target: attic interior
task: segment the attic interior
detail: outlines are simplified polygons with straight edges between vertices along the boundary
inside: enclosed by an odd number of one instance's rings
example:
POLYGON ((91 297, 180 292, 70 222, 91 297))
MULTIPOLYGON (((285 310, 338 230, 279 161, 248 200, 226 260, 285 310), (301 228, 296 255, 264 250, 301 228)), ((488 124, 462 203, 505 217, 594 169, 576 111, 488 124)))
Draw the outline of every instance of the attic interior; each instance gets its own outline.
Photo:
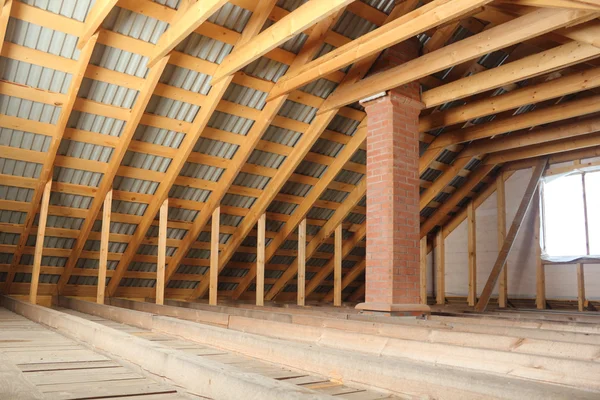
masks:
POLYGON ((587 0, 0 0, 0 399, 129 399, 134 400, 339 398, 346 399, 597 399, 600 394, 600 187, 600 1, 587 0))

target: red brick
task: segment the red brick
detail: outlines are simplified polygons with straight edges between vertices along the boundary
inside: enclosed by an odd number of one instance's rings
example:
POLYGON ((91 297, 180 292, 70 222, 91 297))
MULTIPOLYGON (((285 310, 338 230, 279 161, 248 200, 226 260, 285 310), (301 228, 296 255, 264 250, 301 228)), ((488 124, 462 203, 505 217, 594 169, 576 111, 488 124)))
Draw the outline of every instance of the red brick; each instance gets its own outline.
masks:
MULTIPOLYGON (((419 205, 419 142, 418 121, 419 113, 423 106, 420 100, 420 89, 418 83, 411 83, 389 91, 387 95, 364 104, 368 117, 367 152, 367 242, 366 269, 366 302, 402 303, 419 303, 419 240, 420 236, 419 205)), ((418 56, 418 44, 413 40, 408 40, 387 50, 381 60, 377 62, 374 68, 375 73, 405 62, 418 56)))

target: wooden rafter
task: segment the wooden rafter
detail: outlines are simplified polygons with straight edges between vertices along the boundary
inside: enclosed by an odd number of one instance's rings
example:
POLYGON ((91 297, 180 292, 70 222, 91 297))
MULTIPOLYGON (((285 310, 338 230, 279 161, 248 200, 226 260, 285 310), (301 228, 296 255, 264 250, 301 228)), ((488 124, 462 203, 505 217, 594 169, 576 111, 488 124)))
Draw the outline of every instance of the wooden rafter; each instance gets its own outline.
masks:
POLYGON ((411 12, 407 12, 416 6, 416 2, 408 2, 402 6, 396 8, 397 12, 389 17, 390 22, 379 28, 309 63, 296 73, 282 79, 276 85, 270 97, 272 99, 282 95, 325 76, 330 73, 368 57, 418 34, 439 25, 456 18, 490 2, 490 0, 468 0, 458 3, 447 0, 435 0, 411 12))
MULTIPOLYGON (((255 224, 259 216, 263 214, 270 203, 287 180, 292 172, 297 166, 306 154, 308 149, 314 144, 320 135, 339 110, 335 109, 321 114, 316 117, 288 157, 284 166, 270 183, 267 189, 254 205, 249 213, 231 239, 229 248, 222 256, 221 270, 233 255, 239 245, 255 224)), ((353 65, 349 72, 341 83, 337 90, 351 84, 365 75, 369 69, 377 59, 377 53, 353 65)), ((204 278, 194 291, 190 298, 197 298, 203 296, 206 292, 207 286, 204 278)))
MULTIPOLYGON (((334 261, 333 257, 326 265, 321 268, 311 279, 307 285, 306 294, 308 297, 334 270, 334 261)), ((342 249, 342 259, 347 257, 356 246, 359 243, 366 237, 366 223, 363 223, 350 239, 346 240, 343 244, 342 249)), ((348 285, 343 283, 342 286, 344 288, 348 285)), ((333 300, 333 294, 332 292, 331 300, 333 300)))
POLYGON ((519 132, 515 132, 505 137, 494 139, 478 141, 469 145, 460 153, 459 157, 470 157, 483 154, 502 152, 529 146, 548 144, 550 147, 552 142, 570 138, 589 135, 594 133, 600 131, 600 118, 596 117, 582 120, 577 120, 532 130, 527 129, 519 132))
MULTIPOLYGON (((600 48, 574 41, 540 53, 532 55, 487 71, 482 72, 436 88, 423 93, 422 98, 427 107, 442 104, 536 76, 574 65, 600 56, 600 48)), ((559 97, 562 91, 566 94, 573 93, 589 86, 586 82, 581 80, 581 75, 588 77, 597 75, 597 71, 576 73, 573 78, 554 81, 520 89, 498 97, 504 101, 499 106, 504 109, 515 108, 515 106, 509 107, 512 102, 522 101, 523 97, 531 95, 533 88, 543 90, 539 97, 534 97, 535 103, 543 99, 559 97), (571 91, 560 84, 566 80, 570 85, 571 91)), ((420 122, 420 131, 425 131, 441 126, 451 125, 454 120, 449 119, 447 124, 443 117, 447 115, 456 115, 456 110, 451 109, 439 115, 434 114, 420 122)), ((483 100, 473 105, 469 104, 460 108, 469 112, 463 118, 475 115, 474 119, 487 114, 481 114, 481 106, 489 103, 489 98, 487 103, 483 100)), ((502 109, 498 109, 495 114, 502 109)), ((590 85, 594 85, 593 81, 590 85)))
POLYGON ((468 195, 473 188, 492 171, 494 165, 482 165, 469 175, 464 183, 439 207, 436 210, 421 226, 421 237, 426 235, 437 225, 443 220, 446 216, 464 197, 468 195))
POLYGON ((148 63, 148 67, 152 67, 160 60, 167 55, 181 42, 191 33, 195 30, 222 6, 229 0, 198 0, 194 1, 186 0, 182 0, 180 7, 177 12, 169 27, 161 36, 148 63))
POLYGON ((114 178, 118 173, 121 163, 128 149, 139 123, 162 73, 168 62, 169 57, 165 57, 162 61, 150 69, 142 87, 140 87, 139 94, 119 138, 110 161, 103 172, 103 177, 89 210, 85 217, 75 244, 65 265, 65 270, 58 282, 57 287, 58 293, 61 293, 68 281, 84 248, 85 244, 99 213, 103 203, 104 199, 108 192, 112 190, 114 178))
MULTIPOLYGON (((194 221, 192 228, 185 237, 169 264, 167 271, 167 281, 171 276, 206 224, 209 216, 213 209, 218 206, 224 196, 230 189, 235 179, 268 127, 272 123, 280 109, 288 98, 287 96, 274 101, 269 102, 261 112, 260 115, 231 161, 229 162, 226 170, 220 179, 218 188, 212 192, 208 201, 194 221)), ((316 25, 303 48, 290 67, 292 71, 302 65, 308 60, 312 58, 319 48, 318 44, 327 33, 329 29, 337 18, 333 16, 316 25)))
POLYGON ((6 32, 10 15, 14 0, 9 0, 5 1, 2 1, 0 5, 1 5, 0 12, 0 52, 2 51, 6 32))
MULTIPOLYGON (((364 260, 359 262, 346 273, 343 277, 341 285, 341 289, 342 291, 358 278, 365 270, 366 264, 366 260, 364 260)), ((322 300, 325 302, 332 302, 334 298, 334 289, 331 289, 327 294, 322 300)))
MULTIPOLYGON (((361 144, 365 141, 367 128, 363 125, 358 127, 353 137, 337 156, 335 162, 330 165, 318 182, 311 190, 297 209, 278 234, 269 244, 266 255, 267 262, 274 256, 276 251, 292 233, 303 219, 330 184, 343 168, 346 163, 355 153, 361 144)), ((237 299, 244 292, 253 280, 256 275, 256 268, 251 268, 236 289, 232 298, 237 299)))
POLYGON ((213 80, 213 84, 236 72, 268 52, 315 24, 333 14, 337 13, 341 9, 355 0, 330 0, 325 2, 308 2, 302 5, 248 42, 235 48, 233 52, 225 58, 215 73, 213 80))
MULTIPOLYGON (((184 138, 175 156, 172 160, 166 173, 154 195, 155 201, 151 202, 135 232, 112 277, 107 290, 109 295, 114 294, 119 285, 121 278, 127 269, 139 245, 144 238, 148 229, 152 223, 160 205, 166 199, 171 188, 177 179, 182 168, 204 130, 227 88, 233 79, 233 75, 213 86, 205 100, 205 104, 200 109, 184 138)), ((256 35, 264 24, 271 9, 264 2, 265 7, 259 12, 254 12, 238 42, 242 45, 256 35)), ((167 274, 173 267, 169 264, 167 274)), ((275 2, 270 0, 270 6, 275 2)))
POLYGON ((63 136, 80 88, 87 67, 94 49, 98 36, 94 35, 87 42, 80 54, 71 78, 71 83, 67 95, 66 101, 62 106, 57 124, 51 127, 52 135, 50 145, 48 146, 47 155, 44 159, 36 188, 35 188, 25 222, 25 228, 21 234, 19 239, 19 243, 14 253, 13 258, 4 286, 4 292, 8 293, 14 277, 14 270, 19 262, 29 236, 32 232, 34 219, 43 194, 47 182, 51 180, 56 157, 61 140, 63 136))
MULTIPOLYGON (((340 205, 332 216, 313 238, 307 246, 306 255, 307 260, 311 258, 318 248, 334 231, 344 220, 354 207, 366 194, 366 178, 363 178, 356 187, 347 197, 341 205, 340 205)), ((284 289, 287 284, 297 274, 297 263, 295 262, 285 270, 283 274, 273 285, 266 295, 266 300, 272 300, 284 289)))
POLYGON ((105 19, 118 2, 118 0, 97 0, 92 8, 87 15, 83 29, 77 44, 77 48, 81 50, 92 36, 97 32, 105 19))
POLYGON ((517 149, 507 150, 490 155, 484 163, 502 163, 549 155, 576 150, 590 148, 600 145, 600 131, 592 134, 573 138, 569 138, 538 145, 524 147, 517 149))
POLYGON ((600 96, 591 96, 550 107, 543 108, 526 113, 497 119, 488 123, 480 124, 450 132, 444 133, 437 137, 430 145, 427 151, 434 151, 438 149, 466 142, 490 137, 509 132, 540 125, 563 120, 593 113, 600 111, 600 96))
POLYGON ((369 77, 351 85, 339 89, 330 96, 322 107, 322 112, 344 106, 392 88, 397 87, 420 78, 500 49, 568 25, 574 24, 587 16, 589 12, 581 11, 554 9, 541 9, 517 18, 479 34, 462 40, 383 72, 369 77))
POLYGON ((545 158, 539 162, 534 171, 510 228, 505 238, 501 249, 488 278, 486 284, 474 309, 479 312, 485 311, 490 299, 494 287, 500 274, 506 263, 510 251, 515 241, 517 235, 534 196, 540 180, 547 165, 549 159, 545 158))

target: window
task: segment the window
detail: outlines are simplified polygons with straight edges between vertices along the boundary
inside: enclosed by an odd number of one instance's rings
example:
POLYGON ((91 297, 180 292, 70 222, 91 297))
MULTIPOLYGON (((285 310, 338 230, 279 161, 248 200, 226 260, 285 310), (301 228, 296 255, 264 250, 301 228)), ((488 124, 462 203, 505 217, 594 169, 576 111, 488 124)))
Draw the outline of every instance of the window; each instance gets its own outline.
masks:
POLYGON ((569 257, 573 258, 591 256, 600 256, 600 171, 576 173, 554 178, 546 178, 542 186, 543 252, 548 257, 569 257))

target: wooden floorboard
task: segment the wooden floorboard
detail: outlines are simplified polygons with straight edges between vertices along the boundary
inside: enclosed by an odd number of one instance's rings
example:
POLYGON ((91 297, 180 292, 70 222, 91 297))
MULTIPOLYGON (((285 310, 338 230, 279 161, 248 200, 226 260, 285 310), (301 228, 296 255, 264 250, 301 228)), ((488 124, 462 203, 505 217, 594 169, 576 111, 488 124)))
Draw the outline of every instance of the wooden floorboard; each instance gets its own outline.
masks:
POLYGON ((154 381, 92 350, 77 342, 0 307, 0 400, 27 400, 50 399, 65 400, 88 399, 171 400, 181 400, 185 398, 177 393, 175 388, 154 381))
POLYGON ((61 311, 65 310, 70 314, 96 322, 150 341, 156 341, 161 344, 186 353, 196 355, 203 358, 229 365, 245 372, 257 374, 273 379, 301 386, 315 391, 322 395, 330 395, 345 399, 370 400, 396 397, 361 388, 350 387, 321 376, 315 376, 307 372, 272 363, 233 352, 177 338, 121 323, 105 320, 96 316, 61 308, 57 309, 61 311))

